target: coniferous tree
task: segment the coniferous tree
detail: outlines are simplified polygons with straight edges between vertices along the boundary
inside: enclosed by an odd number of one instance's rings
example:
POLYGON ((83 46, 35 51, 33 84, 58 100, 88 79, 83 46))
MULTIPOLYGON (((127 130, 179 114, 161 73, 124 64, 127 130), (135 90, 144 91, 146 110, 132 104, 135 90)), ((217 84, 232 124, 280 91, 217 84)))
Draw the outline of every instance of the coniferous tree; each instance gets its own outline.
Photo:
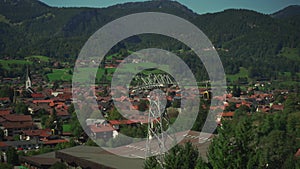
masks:
POLYGON ((10 146, 6 152, 7 158, 7 162, 10 164, 17 165, 19 163, 19 159, 16 149, 12 147, 11 148, 10 146))

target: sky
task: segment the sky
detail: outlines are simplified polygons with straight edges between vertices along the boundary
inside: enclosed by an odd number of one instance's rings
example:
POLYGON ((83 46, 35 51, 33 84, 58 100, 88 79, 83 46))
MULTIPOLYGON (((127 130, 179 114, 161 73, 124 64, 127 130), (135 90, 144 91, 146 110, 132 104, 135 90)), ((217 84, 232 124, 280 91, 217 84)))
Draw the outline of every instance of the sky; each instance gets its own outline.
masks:
MULTIPOLYGON (((195 12, 200 14, 217 12, 232 8, 241 9, 248 9, 256 11, 262 13, 266 14, 270 14, 278 11, 290 5, 300 5, 300 0, 176 0, 186 6, 195 12)), ((93 7, 97 8, 106 7, 117 4, 128 2, 135 2, 146 1, 144 0, 39 0, 50 6, 61 7, 93 7)))

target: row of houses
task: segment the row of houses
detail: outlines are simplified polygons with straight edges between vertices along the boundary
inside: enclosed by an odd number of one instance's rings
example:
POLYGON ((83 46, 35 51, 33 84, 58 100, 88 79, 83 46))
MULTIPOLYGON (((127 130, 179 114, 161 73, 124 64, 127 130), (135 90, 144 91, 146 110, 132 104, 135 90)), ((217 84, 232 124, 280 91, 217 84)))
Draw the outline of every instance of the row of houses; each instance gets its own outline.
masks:
MULTIPOLYGON (((227 96, 220 97, 216 96, 212 98, 215 99, 220 100, 220 101, 225 99, 226 98, 223 105, 221 106, 212 106, 211 105, 210 110, 216 110, 218 109, 220 111, 217 116, 217 123, 221 124, 221 120, 225 118, 226 119, 232 119, 235 113, 234 111, 226 111, 226 108, 230 106, 230 104, 231 104, 235 105, 233 109, 238 109, 242 107, 243 106, 248 108, 249 110, 248 114, 254 113, 252 112, 265 113, 269 113, 280 112, 284 110, 284 104, 282 103, 274 103, 275 101, 274 94, 272 93, 266 93, 260 92, 258 91, 251 95, 246 94, 246 93, 241 95, 240 97, 233 97, 231 93, 227 94, 225 95, 227 96)), ((285 95, 289 92, 280 92, 279 94, 284 96, 284 100, 288 97, 285 95)), ((278 93, 280 91, 273 91, 278 93)))

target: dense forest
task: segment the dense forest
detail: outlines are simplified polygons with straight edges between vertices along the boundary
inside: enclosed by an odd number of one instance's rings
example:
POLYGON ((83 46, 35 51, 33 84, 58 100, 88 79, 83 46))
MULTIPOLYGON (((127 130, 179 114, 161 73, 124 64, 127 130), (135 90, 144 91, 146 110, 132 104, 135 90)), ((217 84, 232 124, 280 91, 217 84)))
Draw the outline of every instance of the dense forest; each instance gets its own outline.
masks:
MULTIPOLYGON (((248 69, 248 77, 253 79, 282 80, 282 73, 290 72, 291 79, 295 81, 299 80, 300 30, 300 21, 299 6, 291 6, 271 15, 262 14, 254 11, 239 9, 231 9, 216 13, 211 13, 200 15, 195 13, 179 3, 175 1, 152 1, 121 4, 105 8, 63 8, 51 7, 35 0, 21 0, 23 1, 12 0, 8 1, 0 0, 0 58, 7 58, 22 59, 27 56, 34 55, 42 55, 54 58, 63 61, 74 61, 85 41, 97 30, 106 23, 124 15, 139 12, 155 11, 173 14, 188 20, 200 28, 206 34, 218 51, 221 58, 227 74, 235 74, 239 73, 241 67, 248 69)), ((132 51, 152 47, 158 47, 169 50, 177 54, 184 49, 180 54, 191 68, 200 80, 208 79, 205 70, 201 65, 200 60, 196 61, 192 52, 187 49, 185 45, 173 39, 157 35, 140 35, 126 39, 115 46, 111 52, 117 52, 124 48, 132 51)))

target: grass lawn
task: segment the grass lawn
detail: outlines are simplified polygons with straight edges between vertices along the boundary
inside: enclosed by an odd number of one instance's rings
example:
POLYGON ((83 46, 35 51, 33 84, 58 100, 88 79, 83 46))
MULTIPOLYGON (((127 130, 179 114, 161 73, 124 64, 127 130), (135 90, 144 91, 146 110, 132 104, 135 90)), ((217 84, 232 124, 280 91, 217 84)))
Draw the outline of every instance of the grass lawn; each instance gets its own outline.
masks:
POLYGON ((63 124, 62 128, 63 126, 63 132, 71 132, 71 125, 69 124, 63 124))
POLYGON ((47 75, 48 78, 51 82, 57 80, 70 81, 72 79, 72 75, 70 73, 69 75, 69 70, 71 69, 67 68, 69 69, 53 69, 53 72, 48 74, 47 75))
POLYGON ((232 75, 226 75, 226 79, 227 78, 232 82, 237 81, 239 77, 245 77, 249 78, 248 75, 249 73, 247 69, 243 67, 240 67, 240 69, 239 73, 232 75))
MULTIPOLYGON (((51 82, 56 80, 71 81, 73 77, 73 75, 68 73, 70 72, 69 71, 73 69, 67 68, 65 69, 53 69, 53 72, 46 75, 51 82)), ((80 76, 77 80, 82 81, 87 79, 87 77, 89 77, 94 68, 82 68, 80 69, 82 73, 81 72, 82 79, 80 76)), ((115 68, 107 68, 107 75, 108 73, 107 79, 110 80, 111 80, 111 78, 110 74, 114 74, 113 73, 115 70, 115 68)), ((104 75, 104 69, 98 69, 96 77, 99 79, 104 75)))
POLYGON ((12 64, 21 65, 32 64, 32 63, 31 61, 21 60, 0 60, 0 63, 4 69, 10 70, 12 68, 8 65, 12 64))

